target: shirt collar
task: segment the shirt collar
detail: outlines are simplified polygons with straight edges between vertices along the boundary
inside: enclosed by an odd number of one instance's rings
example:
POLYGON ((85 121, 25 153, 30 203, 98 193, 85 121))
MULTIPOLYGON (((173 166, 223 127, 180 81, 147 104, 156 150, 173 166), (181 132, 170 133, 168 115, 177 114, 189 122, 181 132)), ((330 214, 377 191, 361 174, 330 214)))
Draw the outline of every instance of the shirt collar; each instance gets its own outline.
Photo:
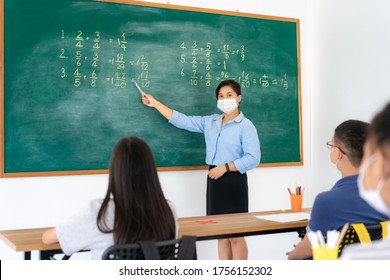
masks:
POLYGON ((338 188, 342 187, 346 185, 356 185, 357 180, 358 176, 358 174, 354 175, 345 177, 342 178, 337 181, 333 188, 338 188))
MULTIPOLYGON (((238 123, 241 122, 244 117, 243 113, 241 111, 238 116, 231 121, 233 121, 238 123)), ((222 120, 223 116, 223 114, 219 115, 216 115, 214 119, 214 121, 221 120, 222 120)))

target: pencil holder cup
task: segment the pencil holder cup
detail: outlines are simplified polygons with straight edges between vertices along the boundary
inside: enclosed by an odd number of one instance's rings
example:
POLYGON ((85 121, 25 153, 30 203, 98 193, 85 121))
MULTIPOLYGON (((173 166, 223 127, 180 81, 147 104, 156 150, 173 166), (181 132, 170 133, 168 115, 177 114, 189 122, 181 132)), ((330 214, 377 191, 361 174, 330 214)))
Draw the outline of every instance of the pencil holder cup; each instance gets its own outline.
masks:
POLYGON ((303 195, 292 194, 290 195, 291 207, 291 211, 294 212, 302 212, 302 201, 303 195))
POLYGON ((329 248, 323 247, 321 248, 312 248, 313 258, 315 260, 337 260, 338 258, 338 247, 333 248, 329 248))

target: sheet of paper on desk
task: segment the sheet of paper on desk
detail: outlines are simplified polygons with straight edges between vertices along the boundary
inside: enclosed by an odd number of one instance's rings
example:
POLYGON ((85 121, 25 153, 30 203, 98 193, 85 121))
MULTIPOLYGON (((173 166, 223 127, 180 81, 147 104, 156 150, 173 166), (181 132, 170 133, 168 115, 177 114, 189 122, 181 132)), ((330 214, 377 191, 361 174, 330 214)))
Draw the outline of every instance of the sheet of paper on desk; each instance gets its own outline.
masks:
POLYGON ((297 213, 289 213, 277 214, 267 215, 255 216, 256 218, 261 219, 269 220, 279 222, 288 222, 295 221, 306 220, 310 219, 310 214, 301 212, 297 213))

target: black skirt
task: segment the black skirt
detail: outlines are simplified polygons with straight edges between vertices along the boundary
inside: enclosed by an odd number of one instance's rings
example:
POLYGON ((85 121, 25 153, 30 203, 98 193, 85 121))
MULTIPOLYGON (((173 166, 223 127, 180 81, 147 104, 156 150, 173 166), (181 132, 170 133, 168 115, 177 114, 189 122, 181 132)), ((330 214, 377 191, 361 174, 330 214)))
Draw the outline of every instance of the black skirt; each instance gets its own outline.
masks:
MULTIPOLYGON (((207 215, 224 214, 235 213, 248 212, 248 188, 247 175, 246 173, 242 174, 237 171, 233 172, 226 172, 223 176, 216 180, 211 178, 207 177, 207 215)), ((216 166, 210 166, 209 169, 210 170, 216 166)))

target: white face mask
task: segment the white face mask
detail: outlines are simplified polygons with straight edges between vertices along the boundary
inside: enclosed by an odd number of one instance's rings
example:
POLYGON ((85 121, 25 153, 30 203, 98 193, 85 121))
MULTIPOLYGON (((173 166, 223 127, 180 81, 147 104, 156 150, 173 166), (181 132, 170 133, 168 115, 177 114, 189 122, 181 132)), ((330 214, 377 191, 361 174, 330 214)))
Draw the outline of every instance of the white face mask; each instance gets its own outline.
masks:
POLYGON ((376 159, 375 155, 372 155, 360 168, 359 172, 358 181, 359 194, 368 204, 379 212, 390 217, 390 208, 386 204, 383 199, 380 193, 385 183, 385 179, 381 178, 377 185, 375 189, 371 190, 366 188, 364 184, 364 178, 365 172, 369 165, 373 163, 376 159))
POLYGON ((335 147, 334 150, 333 148, 329 154, 329 161, 332 165, 334 168, 338 169, 338 164, 340 160, 341 159, 337 159, 336 163, 333 163, 331 157, 332 151, 333 153, 336 149, 335 147))
POLYGON ((227 114, 229 114, 233 112, 238 106, 235 98, 233 99, 222 99, 217 101, 217 108, 223 112, 227 114))

